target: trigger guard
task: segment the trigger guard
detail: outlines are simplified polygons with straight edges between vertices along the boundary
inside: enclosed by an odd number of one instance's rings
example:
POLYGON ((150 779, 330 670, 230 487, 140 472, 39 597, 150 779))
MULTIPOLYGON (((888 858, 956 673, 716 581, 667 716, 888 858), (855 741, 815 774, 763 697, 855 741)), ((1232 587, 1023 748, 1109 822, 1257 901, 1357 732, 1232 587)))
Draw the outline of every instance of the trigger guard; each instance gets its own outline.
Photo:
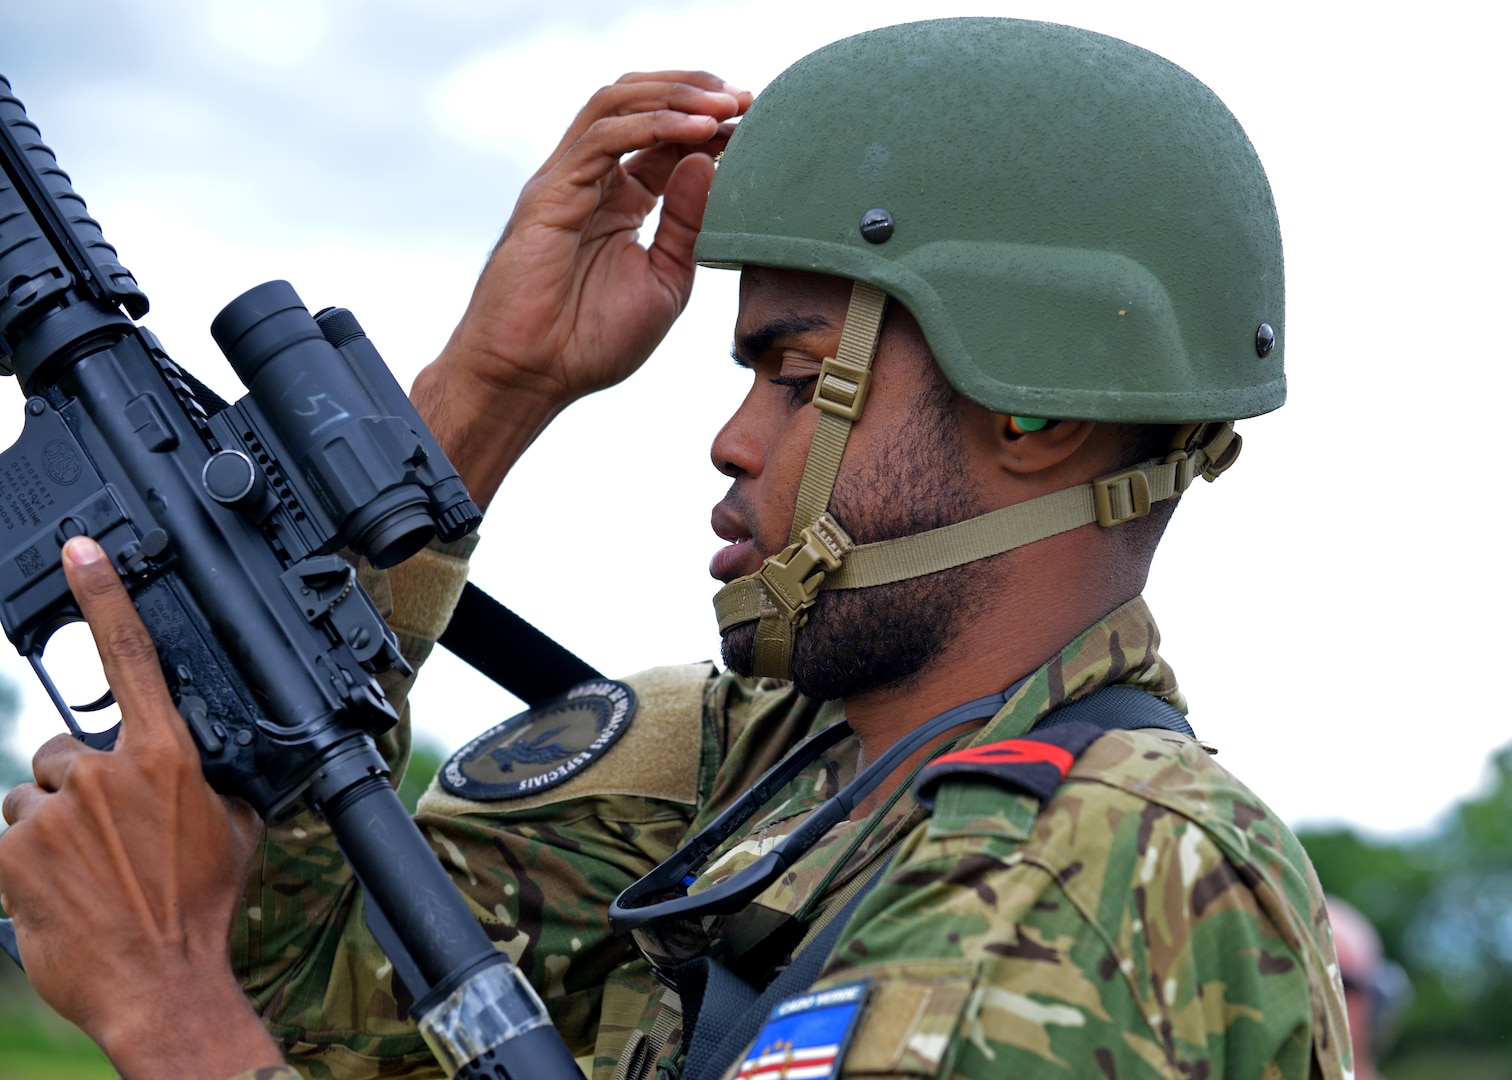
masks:
POLYGON ((75 737, 88 748, 110 751, 116 743, 120 729, 120 724, 118 723, 108 729, 98 732, 83 732, 75 737))

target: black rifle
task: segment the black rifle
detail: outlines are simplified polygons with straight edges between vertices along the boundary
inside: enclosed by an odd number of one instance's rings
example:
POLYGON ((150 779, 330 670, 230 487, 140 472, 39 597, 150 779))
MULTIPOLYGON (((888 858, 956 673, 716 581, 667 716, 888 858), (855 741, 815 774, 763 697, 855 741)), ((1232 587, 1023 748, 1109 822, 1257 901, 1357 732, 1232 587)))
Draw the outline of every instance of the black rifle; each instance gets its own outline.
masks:
MULTIPOLYGON (((417 1002, 412 1012, 446 1071, 468 1077, 564 1079, 581 1075, 534 992, 504 955, 496 951, 396 797, 372 738, 397 722, 373 675, 409 666, 341 551, 350 548, 381 568, 397 564, 437 536, 453 541, 475 528, 482 515, 350 312, 330 308, 312 317, 288 282, 268 282, 235 299, 212 323, 212 334, 250 393, 227 407, 175 364, 139 320, 149 304, 0 76, 0 369, 15 375, 26 398, 25 430, 0 460, 0 622, 19 652, 28 657, 71 730, 89 744, 108 749, 115 734, 84 735, 41 664, 42 649, 55 629, 81 618, 61 571, 60 548, 74 534, 96 538, 112 559, 155 642, 165 677, 214 787, 248 800, 266 819, 288 814, 303 801, 325 817, 368 897, 369 924, 417 1002)), ((0 937, 19 963, 8 924, 0 937)))

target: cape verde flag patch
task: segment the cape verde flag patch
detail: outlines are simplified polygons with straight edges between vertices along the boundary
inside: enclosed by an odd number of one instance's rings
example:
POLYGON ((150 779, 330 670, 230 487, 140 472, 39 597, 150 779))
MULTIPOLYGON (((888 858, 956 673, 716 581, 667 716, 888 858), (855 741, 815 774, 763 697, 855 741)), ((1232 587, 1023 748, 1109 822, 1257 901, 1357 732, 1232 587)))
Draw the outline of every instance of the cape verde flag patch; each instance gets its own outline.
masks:
POLYGON ((792 998, 776 1006, 756 1039, 749 1056, 741 1065, 736 1080, 829 1080, 839 1075, 839 1067, 862 1010, 871 980, 865 979, 792 998))

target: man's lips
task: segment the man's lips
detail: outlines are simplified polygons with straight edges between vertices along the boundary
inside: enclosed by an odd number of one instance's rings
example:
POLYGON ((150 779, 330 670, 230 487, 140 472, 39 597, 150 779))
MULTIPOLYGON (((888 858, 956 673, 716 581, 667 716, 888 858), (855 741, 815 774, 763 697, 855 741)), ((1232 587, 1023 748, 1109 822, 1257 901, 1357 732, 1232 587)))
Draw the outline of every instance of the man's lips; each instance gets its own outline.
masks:
POLYGON ((753 540, 745 539, 731 544, 718 550, 712 558, 709 567, 710 575, 716 579, 726 583, 754 572, 759 564, 759 557, 753 557, 755 550, 753 540), (748 563, 752 564, 749 570, 745 569, 748 563))
POLYGON ((712 577, 725 583, 754 572, 760 567, 761 554, 741 514, 724 501, 714 507, 711 523, 714 533, 727 544, 716 552, 710 562, 709 571, 712 577))

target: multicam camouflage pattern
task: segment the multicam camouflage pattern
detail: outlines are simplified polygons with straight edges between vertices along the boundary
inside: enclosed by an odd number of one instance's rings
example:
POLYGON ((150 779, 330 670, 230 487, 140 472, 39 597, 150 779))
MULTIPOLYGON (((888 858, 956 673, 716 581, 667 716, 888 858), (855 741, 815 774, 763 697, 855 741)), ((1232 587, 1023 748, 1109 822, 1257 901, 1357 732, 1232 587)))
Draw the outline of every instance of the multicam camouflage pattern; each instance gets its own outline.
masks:
POLYGON ((1161 732, 1111 732, 1088 748, 1043 813, 1029 797, 1011 797, 978 782, 946 783, 928 825, 912 834, 884 882, 865 898, 817 987, 871 974, 879 984, 848 1062, 847 1075, 1293 1077, 1345 1075, 1348 1036, 1332 990, 1332 949, 1316 940, 1316 885, 1292 835, 1190 740, 1161 732))
MULTIPOLYGON (((1112 733, 1092 745, 1042 814, 1031 800, 985 782, 946 782, 929 816, 902 789, 867 820, 841 825, 741 914, 638 934, 636 943, 609 934, 608 903, 733 800, 801 738, 841 718, 838 704, 811 704, 786 686, 718 675, 705 665, 631 678, 643 708, 621 743, 563 788, 527 799, 473 804, 431 789, 418 822, 486 930, 540 989, 559 1031, 596 1080, 611 1080, 622 1055, 635 1057, 638 1077, 673 1064, 682 1033, 678 1006, 635 945, 665 963, 708 948, 745 976, 764 978, 882 857, 895 862, 852 920, 819 986, 871 975, 874 989, 843 1066, 843 1076, 1346 1077, 1349 1043, 1320 890, 1302 851, 1284 825, 1194 742, 1162 732, 1112 733), (693 702, 687 709, 647 709, 653 700, 693 702), (698 753, 656 752, 671 745, 697 745, 698 753)), ((440 1076, 406 1014, 411 1001, 362 924, 362 899, 324 827, 305 816, 270 831, 233 944, 251 996, 298 1069, 310 1077, 440 1076)), ((1132 601, 1089 630, 1033 676, 991 722, 961 745, 1017 737, 1055 706, 1115 682, 1139 686, 1182 707, 1174 678, 1156 653, 1157 631, 1142 600, 1132 601)), ((694 891, 728 877, 784 836, 856 773, 855 740, 845 740, 792 783, 711 859, 694 891)), ((406 635, 405 651, 418 668, 431 642, 406 635)), ((401 735, 384 748, 398 760, 405 751, 401 735)), ((409 685, 387 687, 401 707, 409 685)))

